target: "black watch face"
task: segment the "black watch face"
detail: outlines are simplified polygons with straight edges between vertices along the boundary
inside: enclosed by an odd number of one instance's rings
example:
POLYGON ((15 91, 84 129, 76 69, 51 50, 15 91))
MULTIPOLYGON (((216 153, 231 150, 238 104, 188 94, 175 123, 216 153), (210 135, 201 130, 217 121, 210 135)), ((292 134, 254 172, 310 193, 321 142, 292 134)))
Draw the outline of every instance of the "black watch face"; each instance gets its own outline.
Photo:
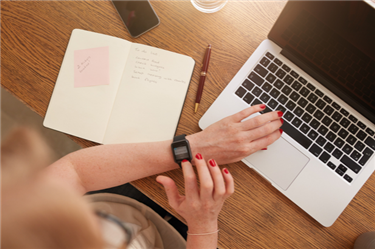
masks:
POLYGON ((179 161, 185 159, 190 159, 190 157, 189 153, 188 148, 185 142, 181 142, 174 144, 173 149, 174 155, 176 160, 179 161))

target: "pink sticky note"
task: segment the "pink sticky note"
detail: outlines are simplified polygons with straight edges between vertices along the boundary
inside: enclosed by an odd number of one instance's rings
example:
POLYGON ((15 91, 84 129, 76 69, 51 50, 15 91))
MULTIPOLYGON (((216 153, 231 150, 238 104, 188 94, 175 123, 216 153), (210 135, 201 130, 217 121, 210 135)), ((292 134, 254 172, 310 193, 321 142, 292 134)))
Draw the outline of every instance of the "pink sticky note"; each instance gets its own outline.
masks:
POLYGON ((76 50, 74 52, 74 87, 82 87, 104 85, 109 85, 109 47, 108 46, 104 47, 100 47, 88 49, 76 50))

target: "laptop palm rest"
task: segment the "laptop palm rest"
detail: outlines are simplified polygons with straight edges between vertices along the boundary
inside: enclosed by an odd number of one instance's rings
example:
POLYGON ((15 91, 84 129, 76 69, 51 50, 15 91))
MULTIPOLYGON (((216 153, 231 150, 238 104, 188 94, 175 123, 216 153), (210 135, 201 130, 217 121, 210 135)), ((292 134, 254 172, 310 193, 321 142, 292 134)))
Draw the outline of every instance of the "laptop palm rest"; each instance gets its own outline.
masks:
POLYGON ((262 150, 255 153, 249 156, 244 159, 245 160, 254 166, 254 168, 260 172, 270 180, 271 182, 276 184, 284 190, 287 190, 290 185, 302 170, 307 164, 310 159, 302 153, 283 138, 282 137, 271 145, 267 147, 267 150, 262 150))

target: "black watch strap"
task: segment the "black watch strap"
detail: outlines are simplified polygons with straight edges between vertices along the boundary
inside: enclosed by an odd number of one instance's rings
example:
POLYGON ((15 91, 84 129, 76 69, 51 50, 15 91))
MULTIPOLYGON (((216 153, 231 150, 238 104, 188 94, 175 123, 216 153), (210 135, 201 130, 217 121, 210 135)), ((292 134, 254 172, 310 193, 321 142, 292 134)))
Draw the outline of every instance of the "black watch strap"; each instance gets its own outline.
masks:
MULTIPOLYGON (((185 140, 186 134, 182 134, 178 136, 176 136, 174 137, 173 142, 177 142, 180 141, 185 140)), ((182 160, 181 161, 177 161, 177 165, 178 164, 180 168, 182 168, 181 164, 182 160)))

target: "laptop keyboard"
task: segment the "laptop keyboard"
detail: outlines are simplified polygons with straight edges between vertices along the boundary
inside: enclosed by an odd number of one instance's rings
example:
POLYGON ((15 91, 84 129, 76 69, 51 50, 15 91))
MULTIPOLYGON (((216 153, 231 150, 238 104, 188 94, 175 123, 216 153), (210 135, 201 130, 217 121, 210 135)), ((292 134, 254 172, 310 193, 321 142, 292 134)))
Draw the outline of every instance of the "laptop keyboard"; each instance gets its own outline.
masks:
POLYGON ((318 158, 344 180, 351 183, 355 177, 362 169, 373 154, 375 149, 374 131, 368 127, 313 85, 268 51, 240 86, 234 93, 249 105, 266 104, 266 108, 262 113, 278 110, 284 113, 283 117, 284 121, 282 128, 284 132, 306 149, 314 156, 318 158))

